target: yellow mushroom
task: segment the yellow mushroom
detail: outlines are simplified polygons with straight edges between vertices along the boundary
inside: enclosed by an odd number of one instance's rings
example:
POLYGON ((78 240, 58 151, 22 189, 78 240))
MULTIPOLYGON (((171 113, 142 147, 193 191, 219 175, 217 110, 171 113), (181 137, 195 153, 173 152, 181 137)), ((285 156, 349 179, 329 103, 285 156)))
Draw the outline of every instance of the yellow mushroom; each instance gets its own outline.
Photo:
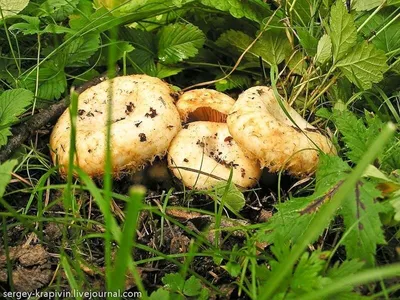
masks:
POLYGON ((173 140, 168 151, 168 164, 176 177, 182 180, 185 186, 195 189, 209 189, 221 182, 228 180, 232 169, 232 183, 244 188, 254 186, 257 182, 261 175, 261 170, 257 160, 245 154, 232 137, 225 122, 228 112, 234 103, 233 99, 221 93, 210 90, 201 89, 184 93, 177 102, 177 106, 183 120, 203 120, 186 124, 173 140))
MULTIPOLYGON (((104 172, 104 164, 106 149, 106 136, 107 102, 112 100, 111 151, 113 172, 116 177, 124 170, 136 170, 145 164, 153 161, 155 157, 165 155, 171 141, 181 128, 180 117, 171 95, 172 91, 168 85, 159 79, 144 75, 133 75, 119 77, 101 83, 88 89, 78 97, 78 113, 76 121, 76 152, 74 164, 78 166, 93 177, 101 176, 104 172)), ((51 153, 53 162, 59 165, 61 174, 66 175, 69 158, 70 140, 70 132, 71 126, 69 109, 67 109, 60 118, 54 128, 50 138, 51 153)))
POLYGON ((275 172, 283 169, 296 176, 306 176, 314 172, 318 163, 319 157, 319 150, 328 154, 337 154, 330 140, 319 132, 315 127, 311 125, 305 120, 292 108, 286 103, 284 103, 285 108, 297 126, 289 119, 275 97, 272 89, 264 86, 257 86, 249 89, 241 94, 232 109, 227 119, 229 131, 237 143, 246 151, 258 159, 262 167, 268 167, 270 171, 275 172))

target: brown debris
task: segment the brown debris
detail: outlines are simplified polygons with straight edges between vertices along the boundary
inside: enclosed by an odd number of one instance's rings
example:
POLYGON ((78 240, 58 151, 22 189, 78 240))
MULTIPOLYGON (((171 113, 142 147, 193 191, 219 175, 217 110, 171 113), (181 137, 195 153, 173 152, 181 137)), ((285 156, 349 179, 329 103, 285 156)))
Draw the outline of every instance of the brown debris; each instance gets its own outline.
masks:
MULTIPOLYGON (((47 251, 40 245, 39 245, 25 247, 21 246, 11 247, 8 248, 9 254, 9 258, 12 262, 13 267, 12 274, 12 278, 15 291, 22 292, 30 292, 46 286, 50 281, 53 275, 53 271, 49 260, 50 257, 47 251)), ((7 283, 8 279, 7 266, 7 257, 3 249, 0 254, 0 282, 7 283)))

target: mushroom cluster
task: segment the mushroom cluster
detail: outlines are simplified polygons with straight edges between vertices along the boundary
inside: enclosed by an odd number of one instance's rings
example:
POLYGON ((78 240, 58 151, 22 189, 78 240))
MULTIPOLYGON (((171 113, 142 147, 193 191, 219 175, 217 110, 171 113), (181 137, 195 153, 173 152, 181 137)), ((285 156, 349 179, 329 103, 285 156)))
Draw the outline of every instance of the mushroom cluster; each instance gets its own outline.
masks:
POLYGON ((199 89, 184 93, 179 99, 176 105, 183 121, 189 121, 173 140, 168 151, 168 165, 176 177, 182 180, 186 187, 200 189, 207 189, 211 188, 220 182, 228 180, 232 171, 232 182, 240 187, 247 188, 255 185, 262 174, 259 163, 251 155, 246 155, 234 140, 229 132, 226 119, 235 102, 232 98, 222 93, 207 89, 199 89))
MULTIPOLYGON (((294 176, 307 176, 314 172, 318 163, 319 153, 337 154, 330 140, 319 132, 286 103, 279 103, 274 94, 272 89, 262 86, 253 87, 242 93, 236 101, 227 95, 210 89, 197 89, 182 93, 175 104, 170 86, 159 79, 144 75, 120 76, 101 83, 86 90, 78 97, 78 114, 76 122, 76 152, 74 164, 78 166, 92 177, 103 175, 106 144, 107 112, 108 103, 112 100, 111 151, 114 175, 118 176, 123 171, 136 170, 153 160, 168 153, 167 163, 172 173, 191 189, 210 189, 222 181, 227 181, 232 173, 232 183, 243 188, 249 188, 257 183, 261 175, 263 166, 274 172, 284 169, 294 176)), ((53 130, 50 140, 53 162, 59 165, 61 174, 66 175, 69 157, 71 119, 69 110, 65 110, 53 130)))
MULTIPOLYGON (((174 103, 170 86, 159 79, 145 75, 120 76, 103 82, 88 89, 78 96, 78 113, 76 121, 76 152, 74 164, 78 166, 90 176, 95 177, 101 176, 104 172, 104 166, 106 147, 107 105, 112 100, 111 151, 114 175, 118 176, 124 170, 137 170, 148 162, 152 162, 157 156, 164 156, 172 140, 181 128, 180 116, 174 103)), ((59 119, 52 132, 50 139, 51 154, 53 162, 59 165, 61 174, 66 175, 68 165, 70 144, 70 131, 71 125, 69 108, 67 109, 59 119)))

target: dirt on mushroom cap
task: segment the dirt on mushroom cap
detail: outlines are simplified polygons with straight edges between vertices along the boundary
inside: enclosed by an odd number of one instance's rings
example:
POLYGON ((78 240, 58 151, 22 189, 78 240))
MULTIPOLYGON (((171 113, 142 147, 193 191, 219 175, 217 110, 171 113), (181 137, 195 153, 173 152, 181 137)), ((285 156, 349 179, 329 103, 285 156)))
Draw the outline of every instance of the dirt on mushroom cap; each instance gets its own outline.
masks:
POLYGON ((181 179, 186 187, 200 189, 208 189, 214 186, 222 180, 228 180, 232 168, 233 172, 232 182, 244 188, 252 186, 256 184, 261 174, 261 170, 257 161, 253 158, 246 156, 239 146, 235 142, 229 132, 226 123, 222 123, 202 121, 187 124, 177 135, 172 142, 168 152, 168 164, 177 178, 181 179))
MULTIPOLYGON (((138 169, 147 162, 151 161, 157 156, 163 156, 166 152, 171 141, 181 128, 180 117, 171 95, 172 91, 168 85, 159 79, 145 75, 131 75, 118 77, 101 83, 87 90, 80 95, 78 101, 78 107, 75 163, 92 177, 103 175, 106 146, 106 125, 108 101, 112 101, 111 152, 114 174, 118 175, 121 171, 128 169, 138 169)), ((50 140, 53 162, 59 164, 61 174, 66 175, 70 145, 70 133, 71 127, 69 110, 66 110, 57 123, 53 130, 50 140)))
POLYGON ((302 176, 308 175, 315 171, 319 158, 319 153, 318 148, 322 151, 328 154, 336 154, 336 151, 328 138, 318 132, 318 130, 303 119, 295 110, 285 103, 285 107, 297 125, 297 126, 288 118, 275 97, 272 89, 262 86, 257 86, 249 89, 241 94, 233 107, 227 119, 229 130, 233 137, 242 148, 258 159, 263 167, 267 167, 273 172, 278 171, 282 168, 288 171, 291 175, 302 176))
POLYGON ((184 122, 189 121, 209 121, 226 123, 226 118, 231 108, 236 101, 224 93, 209 89, 195 89, 184 93, 180 96, 178 101, 176 104, 181 117, 184 122))

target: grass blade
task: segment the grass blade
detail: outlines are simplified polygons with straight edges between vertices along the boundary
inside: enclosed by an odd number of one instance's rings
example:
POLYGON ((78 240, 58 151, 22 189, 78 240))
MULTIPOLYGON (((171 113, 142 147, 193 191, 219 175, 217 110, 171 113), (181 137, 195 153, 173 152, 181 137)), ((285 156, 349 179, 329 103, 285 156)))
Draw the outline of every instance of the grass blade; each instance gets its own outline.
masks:
POLYGON ((261 288, 263 292, 258 299, 270 299, 283 280, 290 272, 298 259, 312 240, 315 240, 325 227, 326 223, 330 221, 346 196, 354 187, 358 180, 363 174, 365 170, 368 166, 382 150, 385 145, 393 135, 396 129, 392 123, 388 123, 382 130, 380 134, 362 158, 359 163, 327 205, 323 207, 313 220, 304 235, 303 239, 296 244, 294 246, 290 254, 280 268, 275 277, 274 277, 261 288))

